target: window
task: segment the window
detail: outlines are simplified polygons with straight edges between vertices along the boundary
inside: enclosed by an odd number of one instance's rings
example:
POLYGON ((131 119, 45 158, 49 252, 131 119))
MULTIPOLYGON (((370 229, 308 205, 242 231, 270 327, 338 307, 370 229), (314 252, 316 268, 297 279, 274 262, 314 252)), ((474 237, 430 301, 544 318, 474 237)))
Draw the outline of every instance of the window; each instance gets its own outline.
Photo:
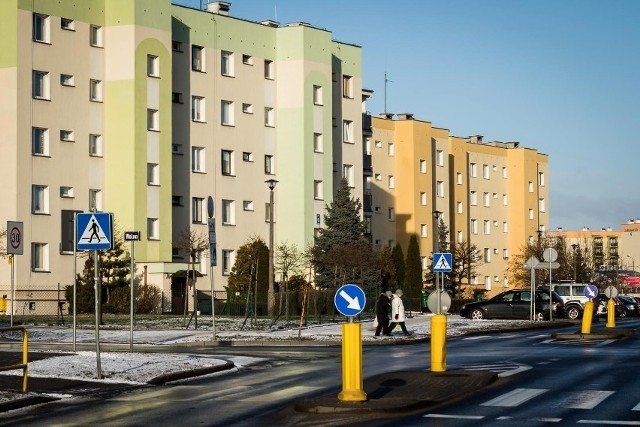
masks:
POLYGON ((442 150, 436 150, 436 162, 437 166, 442 167, 444 166, 444 154, 442 150))
POLYGON ((344 165, 343 166, 343 178, 347 181, 348 187, 353 188, 355 187, 354 166, 352 165, 346 164, 344 165))
POLYGON ((242 63, 246 65, 253 65, 253 58, 251 55, 243 54, 242 57, 242 63))
POLYGON ((533 182, 529 181, 528 184, 528 192, 533 194, 534 190, 533 182))
POLYGON ((205 151, 204 147, 192 147, 192 171, 194 172, 205 173, 205 151))
POLYGON ((354 129, 353 122, 349 120, 343 120, 343 142, 348 143, 353 143, 354 141, 354 129))
POLYGON ((313 86, 313 104, 316 105, 323 105, 323 97, 322 86, 314 85, 313 86))
POLYGON ((172 205, 175 206, 182 206, 182 196, 176 195, 172 195, 172 205))
POLYGON ((348 98, 353 98, 353 80, 352 76, 344 75, 342 80, 343 96, 343 97, 348 98))
POLYGON ((507 233, 508 231, 508 224, 507 222, 503 222, 503 233, 507 233))
POLYGON ((265 79, 268 79, 273 80, 275 77, 275 72, 274 65, 273 61, 269 60, 265 60, 264 63, 264 75, 265 79))
POLYGON ((159 111, 154 109, 147 109, 147 126, 148 130, 154 131, 158 131, 159 129, 159 111))
POLYGON ((244 202, 243 200, 243 210, 246 211, 254 211, 254 202, 245 200, 244 202))
POLYGON ((205 122, 205 98, 198 96, 192 96, 192 109, 191 113, 192 117, 192 121, 201 122, 205 122))
POLYGON ((34 155, 47 156, 49 155, 49 146, 48 129, 36 127, 32 127, 32 152, 34 155))
POLYGON ((469 172, 470 176, 474 178, 477 177, 477 164, 475 163, 470 163, 469 172))
POLYGON ((182 104, 183 102, 183 94, 179 92, 172 92, 172 103, 177 103, 182 104))
POLYGON ((275 174, 274 156, 270 155, 265 155, 264 160, 264 170, 265 174, 275 174))
POLYGON ((545 199, 541 198, 539 200, 539 212, 545 212, 545 199))
POLYGON ((33 89, 32 97, 38 99, 50 99, 50 78, 48 72, 42 71, 34 70, 32 75, 33 79, 33 89))
POLYGON ((374 179, 377 181, 381 181, 382 179, 381 174, 379 173, 375 173, 374 175, 374 179))
POLYGON ((423 237, 427 237, 427 225, 425 224, 421 224, 420 227, 420 236, 423 237))
POLYGON ((462 231, 458 231, 457 234, 457 242, 460 243, 464 241, 462 240, 464 240, 462 231))
POLYGON ((192 70, 196 71, 205 72, 204 63, 204 49, 202 46, 192 45, 192 70))
POLYGON ((233 151, 227 150, 221 150, 221 173, 224 175, 233 175, 234 173, 233 151))
POLYGON ((182 155, 183 153, 183 145, 174 143, 173 145, 172 143, 172 154, 178 154, 182 155))
POLYGON ((253 153, 249 152, 243 152, 243 161, 248 162, 253 162, 253 153))
POLYGON ((426 160, 420 160, 419 163, 419 167, 420 173, 425 174, 427 171, 427 164, 426 160))
POLYGON ((225 76, 234 77, 234 56, 233 52, 225 51, 221 51, 221 74, 225 76))
POLYGON ((488 220, 484 220, 484 234, 488 235, 491 234, 491 222, 488 220))
POLYGON ((91 79, 90 80, 90 100, 96 102, 101 102, 102 100, 102 84, 101 80, 91 79))
POLYGON ((444 182, 442 181, 437 181, 436 184, 436 196, 441 198, 445 197, 444 182))
POLYGON ((61 21, 61 29, 67 30, 70 31, 75 31, 75 21, 71 19, 62 17, 60 23, 61 21))
POLYGON ((490 207, 490 193, 488 192, 484 192, 483 195, 483 205, 486 207, 490 207))
POLYGON ((74 191, 73 187, 63 186, 61 186, 60 189, 60 197, 63 198, 73 198, 74 196, 74 191))
POLYGON ((391 221, 395 221, 395 209, 393 208, 388 208, 388 220, 391 221))
POLYGON ((192 200, 192 223, 200 223, 198 224, 204 223, 205 216, 203 214, 204 200, 203 198, 193 197, 192 200))
POLYGON ((314 199, 317 200, 322 200, 323 198, 323 181, 319 180, 314 180, 314 199))
POLYGON ((485 263, 491 262, 491 252, 489 248, 483 248, 483 259, 485 263))
POLYGON ((390 189, 394 189, 395 187, 395 179, 393 175, 389 175, 388 178, 388 188, 390 189))
POLYGON ((60 140, 63 141, 72 142, 75 140, 74 136, 74 132, 69 130, 60 130, 60 140))
POLYGON ((478 234, 477 221, 476 219, 471 219, 470 223, 471 233, 474 234, 478 234))
POLYGON ((223 249, 222 252, 222 274, 224 275, 228 275, 230 274, 233 262, 232 257, 233 259, 233 250, 223 249))
POLYGON ((486 179, 490 179, 490 170, 489 165, 485 164, 483 166, 483 178, 486 179))
POLYGON ((233 102, 232 101, 222 100, 221 103, 221 125, 232 126, 234 125, 233 102))
POLYGON ((508 205, 508 198, 507 194, 503 194, 503 205, 506 206, 508 205))
POLYGON ((253 114, 253 105, 248 103, 243 103, 242 106, 242 112, 248 114, 253 114))
POLYGON ((313 142, 314 152, 321 153, 323 152, 323 135, 320 133, 314 133, 313 136, 313 142))
POLYGON ((502 174, 503 178, 507 178, 508 176, 507 167, 503 167, 502 170, 502 174))
POLYGON ((235 201, 231 200, 226 200, 222 199, 222 225, 235 225, 235 201))
POLYGON ((155 186, 159 185, 159 165, 155 163, 147 163, 147 181, 148 185, 151 185, 155 186))
POLYGON ((538 182, 539 186, 544 186, 545 184, 545 177, 544 172, 539 172, 538 175, 538 182))
POLYGON ((276 126, 275 125, 275 111, 273 108, 269 107, 265 107, 264 111, 265 113, 264 121, 265 126, 272 127, 276 126))
POLYGON ((179 52, 183 52, 183 46, 182 42, 181 42, 174 40, 172 42, 172 51, 179 52))
POLYGON ((458 214, 462 214, 463 212, 463 203, 459 201, 456 204, 456 210, 458 214))
POLYGON ((529 209, 529 219, 532 220, 534 219, 534 213, 533 209, 529 209))
POLYGON ((473 206, 477 206, 477 192, 475 191, 471 191, 470 196, 470 204, 473 206))
POLYGON ((388 146, 388 155, 390 156, 394 156, 395 154, 395 147, 394 143, 389 143, 388 146))
POLYGON ((509 258, 509 254, 508 249, 503 249, 503 259, 507 259, 509 258))
POLYGON ((375 147, 378 148, 382 148, 382 141, 376 140, 374 143, 375 147))
POLYGON ((90 189, 89 192, 89 211, 93 211, 94 209, 97 211, 102 211, 102 194, 101 190, 97 189, 90 189))
POLYGON ((49 190, 47 186, 41 185, 32 185, 32 214, 49 214, 49 190))
POLYGON ((73 75, 65 74, 61 74, 60 77, 60 84, 63 86, 67 86, 71 87, 75 86, 74 77, 73 75))
POLYGON ((41 42, 45 43, 49 43, 50 37, 50 18, 48 15, 38 14, 33 13, 33 41, 41 42))
POLYGON ((158 77, 160 76, 159 67, 159 60, 158 56, 152 55, 147 55, 147 75, 153 77, 158 77))
POLYGON ((102 155, 102 139, 101 135, 95 134, 90 134, 89 137, 89 155, 91 156, 98 157, 102 155))
POLYGON ((90 27, 90 45, 94 47, 103 47, 103 35, 102 26, 92 25, 90 27))
POLYGON ((159 219, 157 218, 147 218, 147 234, 148 240, 159 240, 159 219))
POLYGON ((426 206, 427 204, 427 196, 426 192, 420 192, 420 203, 422 206, 426 206))
POLYGON ((49 271, 49 263, 48 244, 44 243, 33 242, 31 247, 32 251, 32 271, 49 271))

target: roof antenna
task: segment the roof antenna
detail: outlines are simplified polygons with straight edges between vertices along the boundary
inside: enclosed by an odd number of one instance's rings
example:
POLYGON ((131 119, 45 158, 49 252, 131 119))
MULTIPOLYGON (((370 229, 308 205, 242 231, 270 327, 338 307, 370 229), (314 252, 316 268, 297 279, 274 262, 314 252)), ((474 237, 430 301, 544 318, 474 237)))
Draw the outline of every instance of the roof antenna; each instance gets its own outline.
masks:
POLYGON ((274 4, 274 14, 275 22, 278 22, 277 13, 277 5, 274 4))
POLYGON ((387 73, 385 70, 384 79, 384 111, 385 115, 387 112, 387 83, 390 82, 394 82, 387 78, 387 73))

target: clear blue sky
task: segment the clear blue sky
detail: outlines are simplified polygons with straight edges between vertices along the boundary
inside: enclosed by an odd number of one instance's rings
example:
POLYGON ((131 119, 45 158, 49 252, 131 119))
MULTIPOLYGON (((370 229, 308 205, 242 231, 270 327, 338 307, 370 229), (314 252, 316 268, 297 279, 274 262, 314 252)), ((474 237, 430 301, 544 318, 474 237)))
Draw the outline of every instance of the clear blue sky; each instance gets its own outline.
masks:
MULTIPOLYGON (((368 106, 373 115, 384 111, 384 72, 392 82, 387 84, 387 111, 396 113, 411 112, 417 119, 431 121, 435 126, 447 128, 456 136, 483 135, 485 140, 515 141, 549 155, 549 170, 551 228, 577 229, 586 226, 595 231, 606 226, 616 229, 630 218, 640 218, 640 42, 640 1, 634 0, 348 0, 232 0, 230 15, 256 22, 270 18, 283 24, 302 21, 332 31, 334 39, 363 46, 363 87, 376 91, 368 106)), ((199 8, 200 0, 173 0, 177 3, 199 8)))

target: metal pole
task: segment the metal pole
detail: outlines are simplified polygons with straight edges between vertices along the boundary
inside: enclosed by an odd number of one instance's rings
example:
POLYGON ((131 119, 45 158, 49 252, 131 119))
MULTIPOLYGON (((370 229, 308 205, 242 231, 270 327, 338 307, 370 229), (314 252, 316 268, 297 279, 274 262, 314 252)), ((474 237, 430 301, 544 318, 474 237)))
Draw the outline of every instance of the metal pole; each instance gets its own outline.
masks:
POLYGON ((96 347, 96 360, 97 378, 102 379, 100 355, 99 325, 99 315, 100 307, 99 302, 100 292, 98 256, 98 251, 94 249, 94 283, 95 305, 95 325, 96 347))
POLYGON ((212 317, 212 321, 213 339, 215 342, 216 338, 215 317, 215 304, 214 291, 214 287, 213 266, 210 266, 210 271, 211 291, 211 295, 212 317))
POLYGON ((531 270, 531 287, 530 308, 530 320, 534 321, 534 310, 535 288, 535 267, 532 261, 531 270))
POLYGON ((10 256, 11 266, 11 301, 10 312, 11 310, 10 317, 10 327, 13 327, 14 304, 15 295, 14 284, 14 269, 15 257, 12 253, 10 256))
POLYGON ((274 316, 274 260, 273 248, 274 244, 273 240, 274 228, 274 221, 273 214, 274 210, 273 206, 274 202, 274 196, 273 189, 274 188, 270 187, 270 203, 269 210, 270 208, 269 227, 269 259, 268 272, 269 276, 268 289, 268 312, 270 318, 274 316))
POLYGON ((134 307, 134 282, 135 272, 134 267, 135 269, 134 262, 134 242, 132 239, 131 244, 131 265, 130 270, 131 268, 130 293, 130 352, 133 352, 133 329, 134 307))
POLYGON ((74 260, 73 265, 73 279, 72 283, 73 287, 73 332, 73 351, 76 352, 76 332, 77 296, 76 280, 77 272, 77 232, 76 228, 77 220, 77 211, 74 214, 74 239, 73 256, 74 260))

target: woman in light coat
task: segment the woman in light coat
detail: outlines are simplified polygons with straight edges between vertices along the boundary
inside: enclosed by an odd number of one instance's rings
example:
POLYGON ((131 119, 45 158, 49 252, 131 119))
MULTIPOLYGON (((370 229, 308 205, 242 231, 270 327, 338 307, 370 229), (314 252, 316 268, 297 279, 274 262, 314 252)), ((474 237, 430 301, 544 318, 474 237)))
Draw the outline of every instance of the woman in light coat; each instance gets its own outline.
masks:
POLYGON ((392 317, 391 322, 392 322, 389 326, 389 331, 392 332, 396 325, 400 325, 401 328, 405 336, 412 335, 406 328, 405 323, 405 311, 404 307, 401 296, 402 298, 403 293, 401 289, 397 289, 391 301, 391 315, 392 317))

